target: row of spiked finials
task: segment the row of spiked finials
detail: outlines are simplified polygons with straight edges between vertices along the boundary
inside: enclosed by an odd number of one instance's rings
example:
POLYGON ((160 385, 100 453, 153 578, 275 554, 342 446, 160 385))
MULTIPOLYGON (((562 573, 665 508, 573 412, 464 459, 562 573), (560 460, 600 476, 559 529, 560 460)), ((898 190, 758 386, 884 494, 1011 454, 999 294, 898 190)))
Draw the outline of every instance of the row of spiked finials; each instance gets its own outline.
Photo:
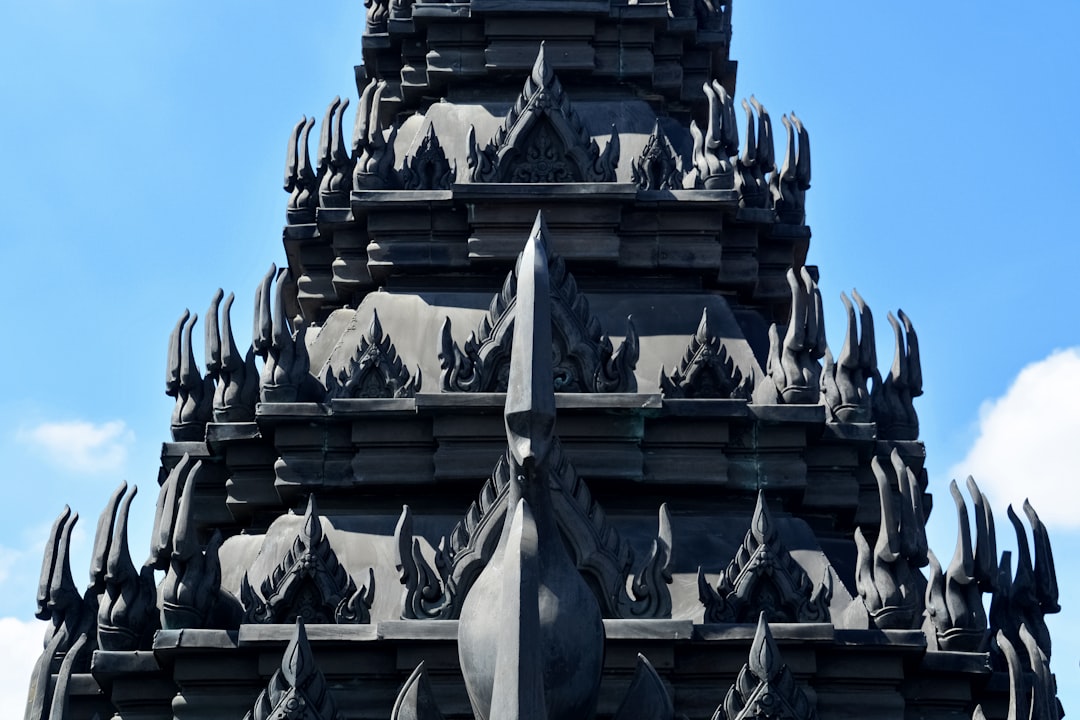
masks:
MULTIPOLYGON (((714 585, 699 567, 698 586, 706 623, 731 622, 769 622, 831 622, 839 627, 923 628, 933 648, 990 654, 997 668, 1008 672, 1018 697, 1031 697, 1032 719, 1056 720, 1058 714, 1033 713, 1040 703, 1051 709, 1057 693, 1049 669, 1051 646, 1044 615, 1059 611, 1055 566, 1046 529, 1029 503, 1023 506, 1034 536, 1034 560, 1024 527, 1010 506, 1008 515, 1017 537, 1017 569, 1013 576, 1009 551, 997 561, 993 513, 974 481, 968 480, 976 522, 973 536, 966 505, 954 481, 950 488, 958 514, 958 538, 954 557, 944 572, 926 543, 921 481, 894 450, 887 463, 876 457, 872 463, 881 499, 881 522, 873 549, 856 529, 858 598, 844 611, 831 611, 832 580, 828 570, 818 584, 792 558, 760 493, 746 537, 714 585), (992 593, 989 616, 983 611, 982 592, 992 593), (929 580, 919 570, 929 564, 929 580)), ((241 623, 289 623, 301 618, 313 623, 368 623, 375 592, 373 568, 365 586, 358 587, 325 534, 312 497, 294 537, 262 577, 243 576, 239 598, 221 587, 220 532, 203 547, 194 536, 193 497, 203 463, 184 455, 160 488, 149 560, 136 569, 128 547, 128 515, 136 490, 118 487, 97 523, 88 588, 80 594, 72 578, 69 559, 71 535, 77 519, 66 507, 53 525, 38 588, 38 618, 51 621, 29 699, 33 719, 49 717, 48 709, 63 703, 72 673, 87 672, 92 651, 149 649, 155 630, 193 628, 236 629, 241 623), (49 674, 60 675, 50 692, 49 674), (155 570, 166 573, 156 586, 155 570)), ((657 536, 639 571, 632 575, 633 555, 575 473, 558 458, 555 476, 569 502, 555 507, 573 561, 607 596, 597 598, 605 617, 670 618, 671 518, 662 505, 657 536)), ((493 552, 492 538, 507 520, 508 462, 500 462, 478 499, 436 549, 434 570, 422 554, 407 505, 395 529, 396 566, 401 584, 401 618, 419 620, 456 619, 466 594, 493 552)), ((276 704, 273 691, 263 700, 276 704)))
MULTIPOLYGON (((857 292, 853 303, 842 293, 848 319, 845 341, 835 360, 826 344, 820 291, 805 267, 787 273, 792 299, 788 326, 771 325, 766 369, 738 366, 723 339, 714 333, 706 310, 680 361, 669 373, 661 367, 658 386, 666 398, 737 398, 760 404, 824 404, 829 422, 876 423, 879 439, 917 440, 919 423, 912 401, 923 392, 917 335, 907 314, 887 315, 895 335, 895 358, 884 380, 877 367, 872 312, 857 292)), ((234 338, 230 311, 235 297, 218 290, 210 304, 205 331, 205 375, 199 370, 191 340, 197 318, 185 310, 170 335, 165 392, 176 399, 171 424, 174 441, 204 440, 206 424, 253 421, 257 402, 327 402, 336 398, 411 397, 422 388, 421 371, 409 371, 375 312, 347 365, 311 371, 303 322, 286 317, 283 294, 290 283, 289 271, 272 266, 256 290, 252 344, 242 353, 234 338)), ((556 368, 557 392, 635 392, 639 341, 632 319, 628 318, 624 341, 615 349, 560 256, 553 254, 550 259, 554 339, 562 361, 556 368)), ((478 326, 460 346, 454 339, 449 318, 444 323, 439 338, 440 388, 443 392, 505 392, 509 359, 516 292, 516 274, 511 271, 478 326)))
MULTIPOLYGON (((741 101, 746 115, 746 138, 741 154, 734 101, 718 80, 702 85, 708 108, 703 130, 694 120, 688 130, 658 119, 640 155, 632 161, 631 181, 643 190, 708 189, 737 190, 740 207, 775 211, 778 221, 797 225, 805 223, 805 197, 811 178, 809 136, 796 114, 780 118, 787 132, 787 148, 781 168, 776 167, 772 122, 768 111, 754 98, 741 101), (690 158, 677 151, 666 132, 689 133, 690 158)), ((396 170, 395 147, 399 126, 386 124, 382 100, 389 83, 373 78, 361 92, 350 152, 345 143, 343 124, 349 99, 334 98, 326 111, 321 128, 316 168, 312 167, 308 141, 316 119, 304 118, 296 124, 289 139, 284 186, 290 194, 286 215, 290 224, 314 223, 317 208, 349 208, 351 190, 448 190, 458 179, 458 168, 448 160, 431 121, 425 123, 426 132, 414 151, 396 170)), ((537 183, 616 182, 620 137, 614 124, 607 147, 601 152, 546 61, 543 45, 522 91, 487 144, 478 144, 474 127, 468 129, 468 183, 537 183), (563 147, 566 138, 573 138, 572 146, 563 147)))

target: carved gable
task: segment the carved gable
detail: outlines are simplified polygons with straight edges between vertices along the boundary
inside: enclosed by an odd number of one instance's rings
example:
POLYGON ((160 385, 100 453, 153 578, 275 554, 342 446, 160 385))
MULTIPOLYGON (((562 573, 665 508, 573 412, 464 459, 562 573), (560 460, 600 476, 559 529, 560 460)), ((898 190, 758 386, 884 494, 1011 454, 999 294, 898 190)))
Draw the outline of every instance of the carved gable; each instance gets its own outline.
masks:
POLYGON ((492 139, 484 148, 480 148, 471 129, 468 140, 470 177, 471 182, 550 183, 581 182, 614 182, 619 150, 618 136, 613 125, 610 142, 602 153, 571 104, 552 68, 546 62, 542 43, 533 68, 521 93, 492 139))

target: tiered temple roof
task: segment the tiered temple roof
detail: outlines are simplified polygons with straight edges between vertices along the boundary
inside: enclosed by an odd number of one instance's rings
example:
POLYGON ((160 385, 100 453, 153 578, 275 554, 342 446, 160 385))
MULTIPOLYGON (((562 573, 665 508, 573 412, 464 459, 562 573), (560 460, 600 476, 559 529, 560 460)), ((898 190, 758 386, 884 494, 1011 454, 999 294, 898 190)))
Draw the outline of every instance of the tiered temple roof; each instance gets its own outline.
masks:
POLYGON ((1059 610, 1050 540, 1034 509, 1025 504, 1026 525, 1008 508, 1019 552, 997 554, 993 511, 973 480, 949 486, 960 533, 947 565, 929 549, 924 526, 933 506, 914 401, 922 392, 919 344, 911 318, 889 312, 895 348, 889 365, 878 366, 871 309, 860 295, 843 296, 848 325, 826 332, 817 269, 807 264, 810 137, 801 117, 783 114, 777 140, 770 114, 752 95, 736 104, 736 63, 729 57, 731 6, 726 0, 473 0, 464 3, 370 0, 355 102, 333 98, 322 120, 300 118, 288 143, 283 267, 272 266, 256 290, 251 342, 232 316, 233 294, 216 293, 204 318, 203 363, 197 361, 197 317, 185 310, 169 338, 166 392, 177 400, 162 460, 149 560, 137 567, 126 528, 134 488, 118 487, 98 521, 89 588, 76 586, 67 556, 76 516, 66 509, 53 526, 38 590, 38 617, 52 624, 29 691, 26 719, 424 718, 724 718, 970 718, 1052 720, 1060 717, 1044 616, 1059 610))

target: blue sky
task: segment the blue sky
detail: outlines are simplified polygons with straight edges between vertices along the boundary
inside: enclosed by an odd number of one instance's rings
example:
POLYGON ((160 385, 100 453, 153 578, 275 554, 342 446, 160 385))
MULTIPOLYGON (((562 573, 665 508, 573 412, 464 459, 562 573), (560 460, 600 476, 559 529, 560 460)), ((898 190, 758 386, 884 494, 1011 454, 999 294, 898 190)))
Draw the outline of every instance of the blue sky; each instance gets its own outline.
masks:
MULTIPOLYGON (((167 333, 186 306, 202 314, 217 286, 237 293, 237 317, 246 317, 254 288, 270 263, 283 261, 280 239, 286 194, 280 189, 287 135, 301 114, 320 116, 334 94, 355 97, 351 66, 359 61, 363 3, 324 3, 314 11, 286 2, 190 4, 123 0, 39 0, 0 4, 0 26, 10 29, 0 51, 5 160, 0 192, 7 209, 0 258, 8 273, 0 293, 11 330, 0 354, 0 376, 9 380, 0 400, 0 442, 7 468, 0 524, 0 633, 8 647, 31 647, 0 660, 0 677, 22 672, 41 628, 28 627, 41 546, 50 523, 65 502, 81 513, 87 535, 108 494, 123 478, 142 487, 132 531, 137 556, 152 514, 159 443, 167 439, 171 401, 162 394, 167 333)), ((1080 430, 1080 326, 1075 314, 1080 249, 1073 223, 1080 193, 1080 135, 1075 130, 1080 5, 1071 2, 823 3, 736 0, 733 56, 740 61, 738 97, 755 93, 775 117, 794 108, 809 129, 813 148, 813 186, 808 195, 808 220, 814 232, 809 261, 820 266, 830 343, 842 343, 841 291, 857 287, 876 313, 880 365, 893 354, 885 312, 902 307, 916 324, 922 346, 926 395, 917 401, 936 503, 930 544, 945 562, 951 555, 956 527, 947 492, 948 478, 974 471, 995 505, 1001 546, 1010 546, 1004 508, 1029 493, 1052 532, 1065 611, 1052 620, 1055 671, 1067 711, 1079 701, 1080 610, 1070 604, 1079 588, 1080 514, 1072 439, 1080 430)), ((21 713, 25 680, 0 689, 1 715, 21 713)), ((86 557, 76 560, 76 577, 85 573, 86 557)))

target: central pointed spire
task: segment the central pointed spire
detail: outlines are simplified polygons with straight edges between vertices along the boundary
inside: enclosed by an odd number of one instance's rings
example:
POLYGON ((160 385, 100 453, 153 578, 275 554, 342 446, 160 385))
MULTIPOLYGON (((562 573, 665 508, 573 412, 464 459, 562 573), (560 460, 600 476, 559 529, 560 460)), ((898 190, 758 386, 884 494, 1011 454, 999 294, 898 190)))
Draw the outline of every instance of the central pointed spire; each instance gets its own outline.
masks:
POLYGON ((498 544, 463 601, 458 632, 459 659, 473 710, 478 720, 554 720, 558 718, 589 718, 595 714, 604 650, 604 632, 599 603, 569 556, 554 513, 552 494, 556 492, 550 472, 548 456, 556 451, 554 386, 551 341, 551 303, 544 221, 540 214, 518 261, 518 281, 505 415, 510 471, 507 512, 498 544))
POLYGON ((516 464, 530 472, 546 458, 554 431, 555 419, 549 274, 546 242, 547 228, 542 213, 538 213, 529 238, 518 260, 518 279, 513 332, 513 357, 529 362, 511 361, 505 409, 505 423, 509 449, 516 464))

